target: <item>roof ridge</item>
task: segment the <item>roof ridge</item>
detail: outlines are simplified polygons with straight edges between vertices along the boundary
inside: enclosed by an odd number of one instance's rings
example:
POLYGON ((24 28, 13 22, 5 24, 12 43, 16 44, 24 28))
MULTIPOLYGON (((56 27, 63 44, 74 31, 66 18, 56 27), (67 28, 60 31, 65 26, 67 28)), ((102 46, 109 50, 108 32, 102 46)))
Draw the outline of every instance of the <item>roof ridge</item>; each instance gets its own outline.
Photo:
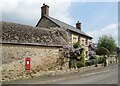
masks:
POLYGON ((3 23, 14 24, 22 25, 34 27, 35 26, 30 25, 26 24, 28 25, 25 24, 13 22, 4 21, 0 21, 0 23, 3 23))
POLYGON ((49 19, 53 22, 59 26, 63 26, 63 27, 75 32, 88 37, 91 38, 92 38, 92 37, 88 35, 84 32, 71 25, 68 24, 57 19, 50 16, 45 16, 44 14, 45 17, 49 19))
POLYGON ((37 29, 40 30, 38 29, 48 30, 49 32, 49 29, 44 29, 42 26, 42 28, 29 25, 23 24, 12 22, 0 21, 1 24, 7 24, 8 26, 8 24, 12 26, 13 28, 16 24, 17 28, 19 24, 19 27, 23 26, 24 27, 28 27, 33 29, 37 29))
POLYGON ((50 16, 48 17, 55 19, 56 19, 56 20, 66 24, 73 27, 77 29, 77 28, 69 24, 57 19, 50 16))

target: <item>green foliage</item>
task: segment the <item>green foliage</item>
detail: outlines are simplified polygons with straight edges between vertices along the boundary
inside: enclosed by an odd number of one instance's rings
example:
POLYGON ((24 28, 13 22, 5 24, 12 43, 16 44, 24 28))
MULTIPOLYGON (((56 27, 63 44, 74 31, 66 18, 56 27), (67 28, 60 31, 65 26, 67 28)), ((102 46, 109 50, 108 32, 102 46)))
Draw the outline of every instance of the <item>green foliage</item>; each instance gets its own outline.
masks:
POLYGON ((80 48, 80 44, 78 42, 73 45, 75 49, 70 49, 69 54, 69 60, 70 58, 69 63, 69 68, 74 68, 78 67, 79 68, 84 66, 85 64, 85 60, 84 49, 82 47, 80 50, 79 46, 80 48), (79 49, 76 49, 77 48, 79 49), (77 60, 78 60, 78 61, 77 62, 77 60))
POLYGON ((85 60, 84 49, 83 50, 82 48, 81 53, 79 57, 78 56, 79 60, 77 63, 77 66, 78 68, 86 66, 85 65, 85 60))
POLYGON ((77 66, 76 58, 77 58, 76 54, 72 51, 72 48, 69 52, 70 57, 69 58, 69 68, 76 68, 77 66))
POLYGON ((76 60, 72 58, 70 58, 69 63, 69 68, 76 68, 77 64, 76 65, 76 60))
POLYGON ((79 56, 77 56, 77 60, 80 61, 85 57, 84 52, 84 48, 81 48, 80 51, 81 52, 79 56))
POLYGON ((110 53, 107 48, 103 47, 99 47, 96 51, 96 54, 99 55, 105 55, 109 56, 110 54, 110 53))
POLYGON ((92 65, 94 65, 98 63, 98 60, 96 59, 92 59, 91 62, 92 65))
POLYGON ((78 42, 74 43, 73 47, 76 49, 76 48, 80 48, 80 44, 81 43, 78 42))
POLYGON ((88 65, 96 65, 97 68, 97 64, 100 63, 104 63, 104 66, 106 66, 106 61, 107 57, 105 55, 103 56, 95 55, 92 57, 93 58, 88 61, 90 62, 85 64, 88 65))
POLYGON ((99 64, 103 63, 103 60, 104 56, 99 56, 98 61, 99 64))
POLYGON ((85 60, 84 49, 81 51, 81 56, 80 54, 81 58, 81 62, 84 64, 85 64, 85 60))
POLYGON ((77 67, 80 68, 85 66, 85 64, 80 61, 77 61, 77 67))
POLYGON ((85 66, 91 66, 92 65, 90 60, 88 60, 85 62, 85 66))
POLYGON ((94 56, 91 56, 89 60, 94 59, 96 59, 96 55, 92 55, 94 56))
POLYGON ((97 63, 101 62, 101 56, 97 55, 93 55, 89 60, 95 59, 99 62, 97 63))
POLYGON ((98 48, 103 47, 107 48, 109 51, 111 55, 114 51, 115 51, 116 47, 115 41, 111 36, 103 35, 103 36, 99 38, 98 43, 98 48))
POLYGON ((85 65, 88 66, 94 65, 98 64, 98 60, 96 59, 93 59, 86 61, 85 65))
POLYGON ((70 58, 75 59, 76 59, 76 55, 72 50, 71 48, 69 52, 70 58))
POLYGON ((100 64, 104 62, 103 61, 104 57, 102 57, 104 56, 100 57, 100 61, 99 62, 100 64))
POLYGON ((98 55, 93 55, 90 59, 85 62, 85 65, 88 66, 95 65, 99 63, 102 63, 103 57, 98 55))

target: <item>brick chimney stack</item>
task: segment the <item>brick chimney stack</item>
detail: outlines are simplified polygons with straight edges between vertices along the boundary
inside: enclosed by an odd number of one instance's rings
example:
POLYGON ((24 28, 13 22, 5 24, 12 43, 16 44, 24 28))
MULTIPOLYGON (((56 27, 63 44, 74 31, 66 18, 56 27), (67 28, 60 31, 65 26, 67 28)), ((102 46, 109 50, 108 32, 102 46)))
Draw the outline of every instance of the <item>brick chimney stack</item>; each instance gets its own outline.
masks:
POLYGON ((81 29, 81 22, 78 21, 76 24, 76 29, 77 27, 80 31, 81 29))
POLYGON ((46 15, 44 16, 49 16, 49 6, 47 5, 45 5, 45 2, 41 8, 41 16, 46 15))

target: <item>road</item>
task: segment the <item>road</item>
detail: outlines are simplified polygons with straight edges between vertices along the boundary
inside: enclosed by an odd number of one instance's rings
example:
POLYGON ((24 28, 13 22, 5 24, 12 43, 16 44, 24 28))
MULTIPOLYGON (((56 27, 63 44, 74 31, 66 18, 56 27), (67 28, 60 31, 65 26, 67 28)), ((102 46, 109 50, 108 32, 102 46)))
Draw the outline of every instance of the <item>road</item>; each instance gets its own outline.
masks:
POLYGON ((73 73, 64 75, 52 76, 47 76, 35 78, 31 79, 19 80, 7 82, 3 82, 3 84, 118 84, 118 64, 112 64, 106 67, 102 67, 98 69, 96 69, 89 71, 78 73, 80 72, 76 73, 73 73))
POLYGON ((118 68, 116 67, 115 67, 105 70, 100 71, 90 72, 86 74, 80 76, 76 76, 76 78, 71 79, 62 81, 54 82, 54 84, 118 84, 118 68))

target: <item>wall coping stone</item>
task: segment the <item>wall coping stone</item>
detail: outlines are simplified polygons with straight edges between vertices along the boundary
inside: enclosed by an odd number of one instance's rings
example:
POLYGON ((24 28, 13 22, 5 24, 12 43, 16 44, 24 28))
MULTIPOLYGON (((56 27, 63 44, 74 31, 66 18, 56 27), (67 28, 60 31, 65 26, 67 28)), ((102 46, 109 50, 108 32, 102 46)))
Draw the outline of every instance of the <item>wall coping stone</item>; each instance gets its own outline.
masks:
POLYGON ((43 44, 31 43, 21 43, 9 42, 4 42, 0 43, 1 44, 5 44, 18 45, 23 45, 32 46, 36 46, 49 47, 55 47, 62 48, 63 45, 49 45, 43 44))

